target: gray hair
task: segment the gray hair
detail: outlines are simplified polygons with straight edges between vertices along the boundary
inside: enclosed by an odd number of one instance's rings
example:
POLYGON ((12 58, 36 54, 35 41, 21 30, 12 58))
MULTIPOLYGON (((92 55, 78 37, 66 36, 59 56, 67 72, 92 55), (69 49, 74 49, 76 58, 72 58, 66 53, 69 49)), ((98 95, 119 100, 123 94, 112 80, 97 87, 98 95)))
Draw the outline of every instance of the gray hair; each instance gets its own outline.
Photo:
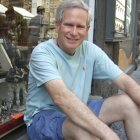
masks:
POLYGON ((82 0, 64 0, 64 2, 63 2, 57 7, 56 11, 55 20, 61 22, 63 19, 63 14, 65 10, 73 8, 79 8, 84 10, 87 11, 88 15, 87 25, 89 26, 92 19, 91 17, 91 13, 87 4, 82 0))

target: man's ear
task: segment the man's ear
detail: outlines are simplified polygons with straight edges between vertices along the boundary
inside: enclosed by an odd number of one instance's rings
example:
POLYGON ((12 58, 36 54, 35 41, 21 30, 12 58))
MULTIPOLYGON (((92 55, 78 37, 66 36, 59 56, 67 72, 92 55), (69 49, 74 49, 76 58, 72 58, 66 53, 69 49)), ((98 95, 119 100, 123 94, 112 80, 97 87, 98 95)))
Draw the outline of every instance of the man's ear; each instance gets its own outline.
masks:
POLYGON ((60 28, 60 24, 62 24, 58 21, 55 21, 55 28, 57 33, 59 29, 60 28))
POLYGON ((90 27, 90 26, 88 26, 87 29, 88 32, 90 27))

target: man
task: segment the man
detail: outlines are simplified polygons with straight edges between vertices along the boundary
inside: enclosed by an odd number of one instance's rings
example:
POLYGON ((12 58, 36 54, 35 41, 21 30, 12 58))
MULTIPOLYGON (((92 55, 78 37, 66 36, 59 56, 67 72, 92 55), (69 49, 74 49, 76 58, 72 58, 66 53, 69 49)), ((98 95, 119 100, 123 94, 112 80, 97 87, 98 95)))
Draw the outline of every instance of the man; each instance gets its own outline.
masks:
POLYGON ((32 47, 37 45, 40 38, 41 30, 41 29, 43 25, 43 19, 45 11, 45 8, 42 6, 38 6, 37 9, 37 15, 30 20, 29 27, 29 40, 28 44, 29 42, 29 47, 32 47))
POLYGON ((66 0, 56 9, 56 29, 58 33, 58 36, 56 40, 51 39, 38 45, 33 51, 29 66, 30 71, 29 76, 29 82, 27 102, 27 108, 24 119, 28 127, 28 135, 31 140, 73 140, 119 140, 118 136, 107 126, 116 121, 122 120, 124 121, 127 134, 129 140, 137 140, 140 136, 140 111, 138 106, 140 105, 140 86, 133 80, 119 69, 107 56, 100 48, 90 42, 84 40, 88 32, 91 18, 87 5, 81 0, 66 0), (92 78, 97 79, 109 79, 122 90, 127 94, 118 95, 104 100, 103 99, 95 100, 88 100, 90 92, 92 78))

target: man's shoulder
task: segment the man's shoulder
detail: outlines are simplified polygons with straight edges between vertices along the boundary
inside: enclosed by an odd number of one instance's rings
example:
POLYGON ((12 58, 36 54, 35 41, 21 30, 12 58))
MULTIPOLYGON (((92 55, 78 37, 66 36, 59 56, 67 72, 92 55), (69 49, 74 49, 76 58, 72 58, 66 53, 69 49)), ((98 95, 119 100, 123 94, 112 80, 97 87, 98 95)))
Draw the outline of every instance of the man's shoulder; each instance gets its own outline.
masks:
POLYGON ((86 40, 84 40, 82 44, 83 44, 83 46, 96 47, 100 47, 98 46, 94 43, 90 41, 86 40))
POLYGON ((97 45, 94 43, 87 40, 84 40, 82 44, 83 48, 85 48, 87 50, 92 51, 93 49, 94 52, 99 51, 102 49, 97 45))
POLYGON ((35 52, 39 52, 43 51, 43 52, 51 50, 53 50, 54 46, 54 44, 52 40, 52 39, 45 41, 40 43, 35 47, 33 51, 35 52))

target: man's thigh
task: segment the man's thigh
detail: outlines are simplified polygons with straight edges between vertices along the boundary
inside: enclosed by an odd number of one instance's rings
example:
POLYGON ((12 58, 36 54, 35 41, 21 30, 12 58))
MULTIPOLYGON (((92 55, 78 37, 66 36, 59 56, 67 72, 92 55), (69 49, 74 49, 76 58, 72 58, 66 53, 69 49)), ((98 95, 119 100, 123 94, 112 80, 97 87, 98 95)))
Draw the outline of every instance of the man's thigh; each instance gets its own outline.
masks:
MULTIPOLYGON (((62 126, 67 117, 66 116, 66 115, 61 112, 54 110, 49 110, 45 111, 45 110, 38 113, 34 116, 33 121, 31 125, 32 126, 29 126, 27 130, 28 130, 28 135, 31 140, 46 140, 44 139, 51 140, 63 140, 64 138, 63 134, 62 133, 62 126)), ((104 101, 103 99, 98 99, 100 100, 89 100, 87 104, 95 113, 98 117, 100 110, 100 109, 104 101)), ((70 131, 69 132, 70 134, 70 131)))
MULTIPOLYGON (((94 136, 84 129, 79 127, 78 125, 74 124, 71 120, 67 119, 67 121, 66 119, 63 125, 63 131, 62 129, 65 139, 68 140, 74 140, 72 139, 76 140, 74 139, 79 140, 98 140, 100 139, 94 136)), ((101 108, 104 101, 104 99, 90 99, 89 101, 88 99, 87 105, 96 115, 97 116, 99 115, 100 111, 101 108)))
MULTIPOLYGON (((62 126, 67 117, 66 116, 66 115, 61 112, 54 110, 49 110, 45 111, 45 110, 38 113, 34 116, 32 124, 28 128, 28 134, 30 139, 33 140, 46 140, 44 139, 51 140, 61 140, 65 139, 63 137, 62 130, 62 126)), ((107 105, 103 103, 107 101, 103 99, 91 99, 87 102, 87 105, 97 116, 101 116, 102 119, 102 113, 100 113, 100 109, 101 110, 104 112, 106 109, 108 105, 107 105), (102 109, 103 107, 103 110, 102 109)))
POLYGON ((47 110, 42 111, 38 113, 34 116, 33 121, 31 125, 31 126, 28 127, 27 132, 30 139, 31 140, 63 140, 62 127, 62 125, 64 121, 66 118, 66 116, 62 113, 58 111, 54 110, 47 110))
POLYGON ((114 122, 119 121, 124 119, 124 110, 127 109, 127 105, 128 105, 131 99, 129 99, 131 98, 127 96, 129 95, 123 94, 119 94, 121 95, 116 95, 108 98, 106 99, 105 100, 102 106, 99 114, 99 118, 104 122, 109 125, 110 124, 114 122))

